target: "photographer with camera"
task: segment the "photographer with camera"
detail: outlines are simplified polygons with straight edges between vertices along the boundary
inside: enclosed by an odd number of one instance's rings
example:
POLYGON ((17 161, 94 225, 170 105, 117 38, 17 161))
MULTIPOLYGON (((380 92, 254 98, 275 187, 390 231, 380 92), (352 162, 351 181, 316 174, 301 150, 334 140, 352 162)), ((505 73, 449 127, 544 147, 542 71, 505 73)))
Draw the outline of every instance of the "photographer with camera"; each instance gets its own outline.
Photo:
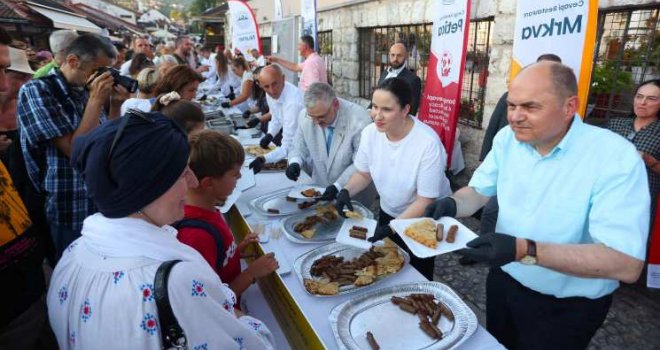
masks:
POLYGON ((130 79, 118 80, 118 71, 106 68, 113 65, 117 53, 111 42, 106 38, 93 34, 83 34, 74 40, 67 49, 65 59, 60 69, 54 69, 45 77, 33 80, 23 86, 19 92, 17 112, 20 134, 20 140, 29 177, 36 190, 44 194, 46 215, 55 248, 56 260, 71 242, 79 236, 84 218, 95 212, 94 204, 88 196, 81 175, 71 167, 69 158, 73 142, 78 137, 88 133, 107 120, 119 117, 121 104, 129 97, 130 79), (104 108, 107 104, 108 108, 107 116, 104 108))

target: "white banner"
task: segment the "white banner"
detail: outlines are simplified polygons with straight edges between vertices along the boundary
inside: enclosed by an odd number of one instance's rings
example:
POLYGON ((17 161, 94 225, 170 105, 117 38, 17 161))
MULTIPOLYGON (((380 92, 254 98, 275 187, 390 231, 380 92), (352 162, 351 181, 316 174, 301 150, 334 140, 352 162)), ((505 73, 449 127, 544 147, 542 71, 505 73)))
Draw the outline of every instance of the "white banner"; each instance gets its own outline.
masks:
POLYGON ((301 36, 308 35, 312 36, 314 40, 315 45, 315 49, 318 49, 317 32, 317 21, 316 4, 316 0, 301 0, 301 15, 303 24, 302 32, 301 36))
POLYGON ((261 53, 261 43, 259 34, 258 25, 255 18, 254 13, 247 3, 236 0, 228 1, 230 17, 230 21, 232 30, 232 48, 240 50, 243 54, 247 54, 252 49, 258 49, 261 53))
POLYGON ((274 20, 281 20, 283 17, 283 12, 282 1, 280 0, 273 0, 274 2, 274 20))
POLYGON ((590 81, 597 27, 598 0, 538 0, 534 1, 517 1, 516 22, 514 34, 511 79, 525 66, 535 62, 540 55, 550 53, 559 56, 564 64, 572 68, 578 78, 580 105, 579 113, 583 116, 586 106, 586 102, 590 81))

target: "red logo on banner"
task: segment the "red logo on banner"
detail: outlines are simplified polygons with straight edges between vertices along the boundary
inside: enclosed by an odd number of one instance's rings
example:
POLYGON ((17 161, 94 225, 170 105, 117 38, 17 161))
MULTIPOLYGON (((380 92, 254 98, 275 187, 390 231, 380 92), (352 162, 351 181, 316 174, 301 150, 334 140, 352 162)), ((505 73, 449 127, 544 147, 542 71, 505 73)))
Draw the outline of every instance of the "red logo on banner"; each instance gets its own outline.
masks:
POLYGON ((444 51, 442 57, 441 62, 442 76, 444 77, 448 77, 451 71, 452 58, 450 53, 448 51, 444 51))

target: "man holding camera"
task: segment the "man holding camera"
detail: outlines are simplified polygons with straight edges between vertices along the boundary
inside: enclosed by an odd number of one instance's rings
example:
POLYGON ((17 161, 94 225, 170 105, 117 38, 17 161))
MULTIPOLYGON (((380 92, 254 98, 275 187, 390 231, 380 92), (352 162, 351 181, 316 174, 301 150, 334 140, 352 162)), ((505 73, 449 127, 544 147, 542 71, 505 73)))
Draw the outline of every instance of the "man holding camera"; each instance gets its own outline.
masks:
POLYGON ((117 52, 109 39, 93 34, 83 34, 74 40, 67 49, 65 59, 60 69, 54 69, 45 77, 33 80, 22 87, 19 93, 17 112, 21 142, 28 174, 32 183, 38 191, 44 193, 46 202, 45 206, 47 219, 50 226, 57 260, 71 242, 79 236, 84 218, 94 212, 95 208, 88 196, 81 176, 71 167, 69 158, 74 139, 89 132, 108 119, 119 117, 120 106, 129 95, 127 89, 117 83, 110 71, 97 72, 113 65, 117 52), (107 104, 109 111, 107 117, 104 108, 107 104))

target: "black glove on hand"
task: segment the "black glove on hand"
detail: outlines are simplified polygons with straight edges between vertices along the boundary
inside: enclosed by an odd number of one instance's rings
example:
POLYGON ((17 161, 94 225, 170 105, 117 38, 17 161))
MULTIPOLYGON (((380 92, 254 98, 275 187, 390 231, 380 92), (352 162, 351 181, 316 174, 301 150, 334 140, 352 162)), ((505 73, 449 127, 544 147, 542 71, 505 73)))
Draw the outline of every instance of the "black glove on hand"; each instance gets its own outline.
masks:
POLYGON ((252 169, 255 174, 259 173, 266 162, 264 157, 256 157, 249 165, 249 169, 252 169))
POLYGON ((350 196, 349 192, 345 189, 342 189, 338 194, 336 200, 336 208, 339 215, 345 218, 346 218, 345 214, 344 213, 344 207, 345 207, 351 211, 355 210, 354 209, 352 205, 350 196))
POLYGON ((243 112, 242 117, 246 119, 250 117, 251 113, 250 110, 245 110, 247 111, 243 112))
POLYGON ((230 93, 228 95, 224 96, 230 100, 234 100, 236 98, 233 87, 230 87, 230 93))
POLYGON ((260 122, 260 119, 256 117, 252 118, 246 123, 247 128, 253 128, 257 126, 260 122))
POLYGON ((288 178, 293 181, 297 181, 300 175, 301 169, 299 164, 297 163, 293 163, 289 164, 285 172, 285 173, 287 177, 288 178))
POLYGON ((271 134, 267 134, 260 140, 260 144, 261 148, 265 149, 269 149, 269 145, 273 139, 273 137, 271 134))
POLYGON ((372 237, 368 238, 368 241, 372 243, 376 242, 388 237, 392 236, 394 233, 389 225, 381 225, 377 226, 374 234, 372 237))
POLYGON ((424 217, 431 217, 436 220, 444 216, 455 217, 457 212, 456 203, 454 199, 450 197, 446 197, 436 201, 428 206, 425 210, 424 217))
POLYGON ((516 237, 500 233, 487 233, 467 243, 468 248, 457 251, 460 254, 476 261, 485 263, 493 267, 498 267, 514 261, 516 257, 516 237))
POLYGON ((231 106, 230 102, 222 102, 221 105, 222 108, 230 108, 231 106))
POLYGON ((325 190, 320 199, 322 201, 331 201, 336 199, 337 197, 338 192, 339 192, 336 186, 333 185, 329 185, 325 190))

